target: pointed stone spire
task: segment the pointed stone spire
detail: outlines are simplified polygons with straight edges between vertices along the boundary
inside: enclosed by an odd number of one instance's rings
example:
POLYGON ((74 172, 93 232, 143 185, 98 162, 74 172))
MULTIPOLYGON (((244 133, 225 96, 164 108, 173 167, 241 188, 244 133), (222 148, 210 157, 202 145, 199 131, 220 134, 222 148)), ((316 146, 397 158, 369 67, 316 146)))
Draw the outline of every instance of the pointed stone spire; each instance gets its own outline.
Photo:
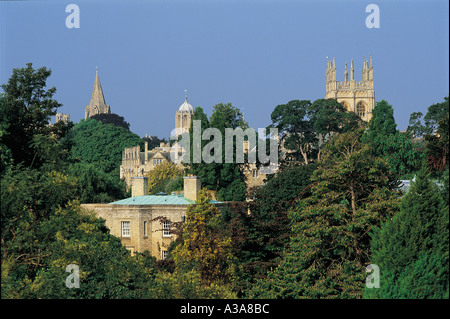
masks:
POLYGON ((100 82, 98 72, 98 68, 96 71, 96 75, 93 89, 90 102, 90 105, 97 105, 98 107, 102 106, 106 106, 104 96, 100 82))
POLYGON ((100 82, 98 73, 98 69, 96 66, 96 75, 89 105, 85 109, 85 119, 93 115, 98 114, 110 114, 110 106, 106 105, 102 88, 100 82))

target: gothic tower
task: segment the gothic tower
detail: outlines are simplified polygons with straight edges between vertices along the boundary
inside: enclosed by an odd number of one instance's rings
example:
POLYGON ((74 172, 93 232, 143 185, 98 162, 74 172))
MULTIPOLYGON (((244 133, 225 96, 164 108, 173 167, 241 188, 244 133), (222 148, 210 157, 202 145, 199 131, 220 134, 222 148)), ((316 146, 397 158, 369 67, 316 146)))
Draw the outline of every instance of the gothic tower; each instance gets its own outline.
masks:
POLYGON ((109 114, 110 112, 110 106, 106 105, 103 93, 98 74, 98 70, 96 70, 96 75, 93 89, 89 105, 88 104, 85 108, 85 119, 97 114, 109 114))
POLYGON ((187 94, 187 90, 185 90, 185 99, 184 103, 180 106, 176 112, 175 118, 175 122, 176 136, 189 131, 191 123, 191 119, 194 112, 193 108, 188 102, 187 94))
POLYGON ((350 80, 346 62, 345 64, 344 81, 336 81, 336 70, 335 61, 334 57, 331 62, 327 60, 326 79, 326 91, 325 98, 331 98, 335 99, 345 107, 347 111, 352 111, 356 113, 364 120, 368 122, 372 117, 372 113, 375 103, 375 97, 373 85, 373 73, 372 58, 368 61, 363 60, 362 73, 362 81, 355 81, 353 60, 351 61, 350 70, 350 80))

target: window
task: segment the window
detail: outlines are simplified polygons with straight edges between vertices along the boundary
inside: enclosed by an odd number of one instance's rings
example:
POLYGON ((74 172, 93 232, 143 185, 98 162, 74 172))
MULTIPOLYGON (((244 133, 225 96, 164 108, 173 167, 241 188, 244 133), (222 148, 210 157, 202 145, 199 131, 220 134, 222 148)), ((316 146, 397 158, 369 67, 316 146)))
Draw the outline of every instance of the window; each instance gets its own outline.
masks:
POLYGON ((359 102, 358 102, 356 110, 359 117, 360 116, 361 118, 365 117, 365 109, 366 111, 365 104, 361 101, 359 102))
POLYGON ((253 169, 252 172, 253 177, 255 178, 259 177, 259 170, 255 169, 253 169))
POLYGON ((130 237, 130 222, 128 221, 123 221, 122 224, 122 237, 130 237))
POLYGON ((154 159, 153 162, 154 165, 157 165, 162 163, 162 159, 154 159))
POLYGON ((162 260, 165 260, 167 258, 168 252, 169 251, 163 250, 162 253, 162 260))
POLYGON ((163 237, 171 237, 171 222, 169 221, 165 221, 162 223, 163 237))
POLYGON ((341 103, 342 105, 346 111, 349 111, 349 105, 346 101, 342 101, 341 103))
POLYGON ((147 221, 144 221, 143 224, 143 231, 144 237, 147 237, 147 221))
POLYGON ((183 214, 181 217, 183 224, 185 222, 186 218, 185 214, 184 216, 183 214))

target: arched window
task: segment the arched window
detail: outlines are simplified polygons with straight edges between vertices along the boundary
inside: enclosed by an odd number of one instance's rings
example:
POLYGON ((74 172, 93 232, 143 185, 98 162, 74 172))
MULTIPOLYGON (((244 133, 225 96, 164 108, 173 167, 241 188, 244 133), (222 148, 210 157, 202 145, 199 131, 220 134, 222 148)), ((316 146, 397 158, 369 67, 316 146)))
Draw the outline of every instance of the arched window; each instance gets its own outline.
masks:
POLYGON ((342 101, 341 103, 342 105, 346 111, 349 111, 349 105, 346 101, 342 101))
POLYGON ((365 117, 366 107, 364 103, 364 102, 361 101, 357 103, 356 112, 361 118, 365 117))

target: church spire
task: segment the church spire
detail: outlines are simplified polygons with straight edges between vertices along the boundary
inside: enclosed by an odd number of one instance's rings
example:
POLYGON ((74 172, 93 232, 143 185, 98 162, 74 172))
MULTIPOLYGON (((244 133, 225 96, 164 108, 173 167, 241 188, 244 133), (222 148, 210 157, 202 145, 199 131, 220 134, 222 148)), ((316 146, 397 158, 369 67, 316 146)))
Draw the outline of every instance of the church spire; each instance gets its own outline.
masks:
POLYGON ((88 106, 86 106, 85 113, 85 119, 92 116, 92 115, 105 113, 108 114, 110 113, 110 106, 106 104, 104 97, 103 91, 100 82, 98 73, 98 69, 96 66, 96 75, 93 88, 91 97, 90 102, 88 106))
POLYGON ((96 70, 96 75, 93 89, 91 97, 90 104, 92 106, 96 105, 97 107, 106 106, 104 96, 99 78, 98 71, 97 67, 96 70))

